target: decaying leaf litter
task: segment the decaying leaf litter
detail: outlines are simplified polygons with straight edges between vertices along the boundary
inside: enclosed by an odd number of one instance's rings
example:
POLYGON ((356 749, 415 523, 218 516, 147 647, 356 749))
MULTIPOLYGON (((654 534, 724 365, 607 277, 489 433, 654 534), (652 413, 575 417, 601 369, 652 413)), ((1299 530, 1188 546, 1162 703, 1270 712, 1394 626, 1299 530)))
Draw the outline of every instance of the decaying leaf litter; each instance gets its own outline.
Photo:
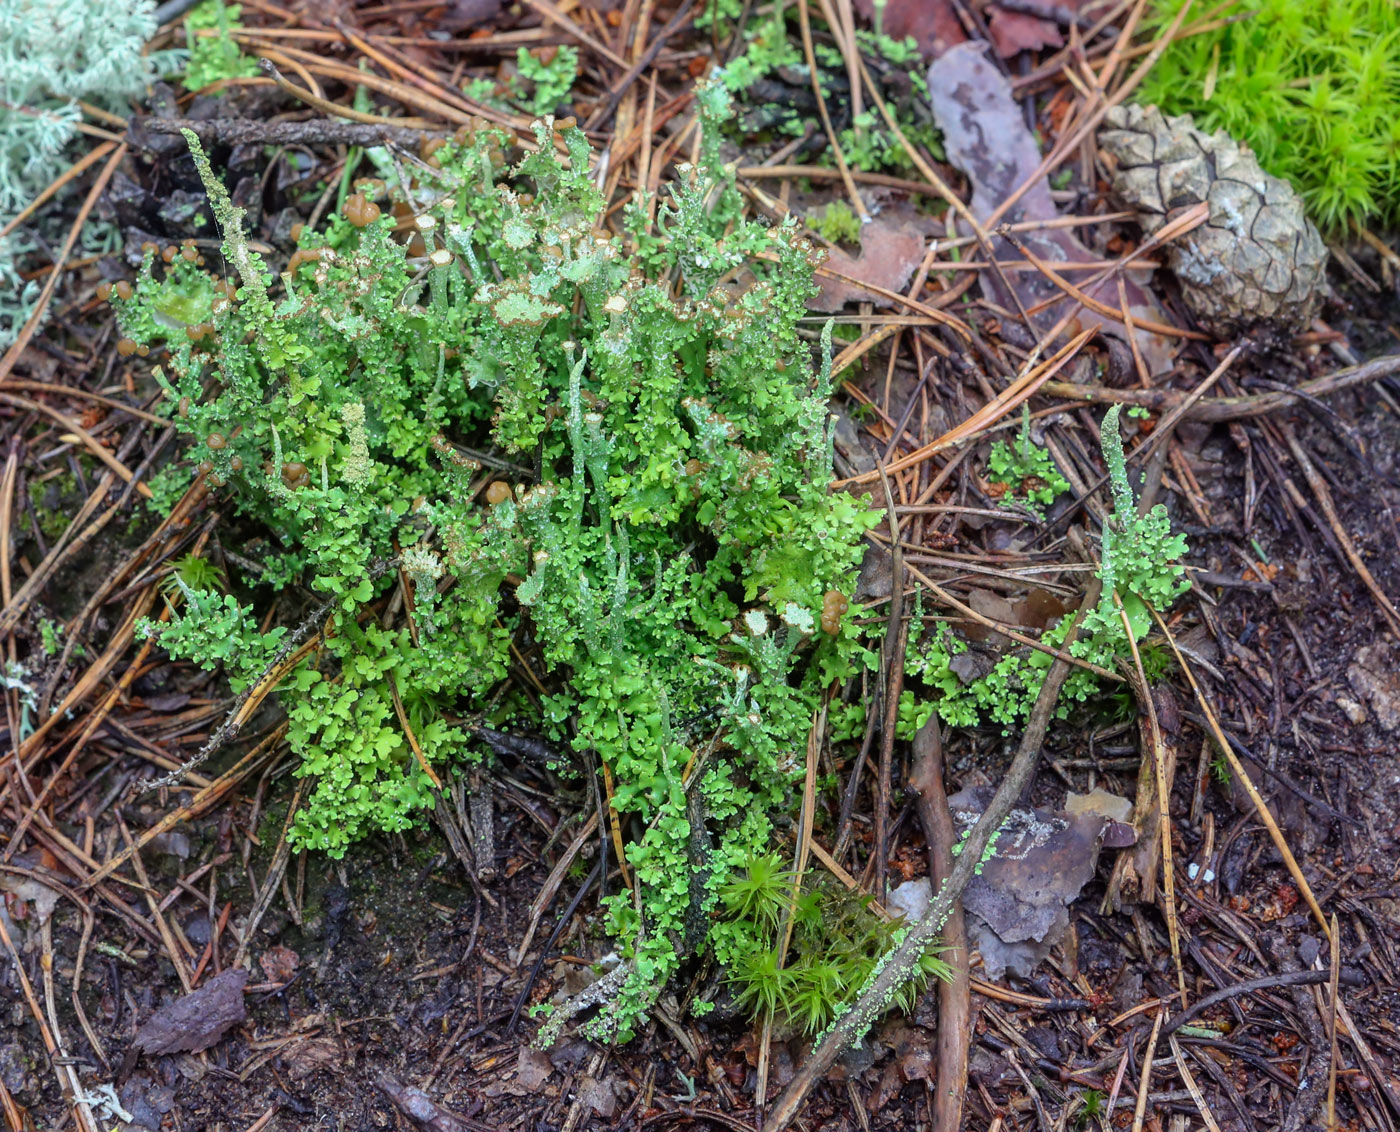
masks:
MULTIPOLYGON (((940 925, 954 962, 970 943, 982 963, 873 1027, 856 1050, 722 1010, 697 1019, 687 1007, 723 979, 700 965, 658 1002, 643 1033, 618 1049, 567 1036, 542 1052, 527 1006, 589 992, 605 959, 589 892, 611 822, 606 789, 558 788, 547 744, 503 731, 486 739, 497 758, 445 791, 427 832, 363 842, 338 863, 291 850, 287 834, 304 794, 283 753, 283 722, 266 685, 242 697, 135 637, 136 617, 160 613, 162 582, 196 560, 246 570, 248 530, 200 483, 159 523, 139 507, 145 481, 175 449, 147 363, 121 352, 97 286, 130 277, 119 256, 73 256, 85 219, 111 211, 129 248, 149 240, 216 256, 218 242, 191 222, 202 198, 175 127, 192 126, 215 151, 262 254, 284 266, 294 224, 325 215, 351 148, 389 140, 410 165, 474 114, 531 138, 530 112, 462 79, 507 86, 520 47, 580 53, 572 108, 595 147, 599 187, 614 206, 649 199, 697 149, 694 80, 738 52, 731 28, 697 28, 694 9, 538 5, 516 12, 464 6, 305 14, 249 4, 234 40, 268 63, 195 98, 160 91, 130 121, 118 116, 53 212, 62 229, 36 317, 0 363, 10 436, 3 482, 4 592, 10 659, 50 658, 9 676, 4 939, 13 1007, 0 1048, 8 1126, 292 1128, 325 1121, 442 1128, 672 1125, 979 1126, 1394 1124, 1394 880, 1394 614, 1392 365, 1382 355, 1393 312, 1369 274, 1393 269, 1370 245, 1349 249, 1322 318, 1244 340, 1212 338, 1163 268, 1207 218, 1191 201, 1160 230, 1123 214, 1093 151, 1094 129, 1147 53, 1127 51, 1131 11, 980 11, 999 54, 1024 57, 1046 101, 998 108, 1012 179, 990 186, 948 140, 946 164, 919 150, 902 176, 863 173, 836 155, 856 98, 884 98, 865 78, 850 7, 802 9, 809 36, 840 58, 847 94, 809 134, 817 165, 789 165, 785 146, 730 139, 740 187, 755 214, 816 224, 833 199, 868 221, 818 272, 836 318, 837 474, 886 502, 898 522, 876 529, 851 612, 885 638, 880 665, 831 702, 811 745, 810 818, 775 847, 832 885, 917 914, 920 879, 963 871, 965 915, 940 925), (951 677, 967 685, 1082 603, 1111 501, 1099 447, 1101 405, 1145 408, 1124 422, 1134 485, 1144 503, 1165 499, 1190 539, 1193 588, 1149 637, 1160 657, 1127 665, 1092 721, 1051 722, 1040 704, 1027 728, 940 726, 908 688, 902 657, 919 618, 960 634, 951 677), (991 442, 1045 448, 1070 489, 1040 514, 1024 478, 991 475, 991 442), (175 770, 215 739, 215 757, 155 791, 151 775, 175 770), (1000 784, 1010 816, 967 835, 1000 784), (859 702, 867 719, 833 740, 835 715, 859 702)), ((1024 94, 975 42, 943 56, 1024 94)))

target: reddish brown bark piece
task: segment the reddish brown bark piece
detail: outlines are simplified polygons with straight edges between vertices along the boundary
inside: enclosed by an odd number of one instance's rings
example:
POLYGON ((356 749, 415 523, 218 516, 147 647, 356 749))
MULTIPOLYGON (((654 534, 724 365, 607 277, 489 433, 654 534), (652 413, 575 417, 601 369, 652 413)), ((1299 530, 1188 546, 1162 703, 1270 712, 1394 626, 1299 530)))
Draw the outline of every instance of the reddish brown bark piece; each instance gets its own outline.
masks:
POLYGON ((137 1032, 133 1044, 139 1051, 149 1054, 171 1054, 181 1052, 198 1052, 212 1047, 234 1026, 246 1019, 243 992, 249 974, 245 969, 235 968, 214 977, 204 986, 162 1007, 137 1032))
POLYGON ((1021 12, 1010 11, 997 6, 990 6, 989 11, 988 29, 995 50, 1003 58, 1009 58, 1024 50, 1038 51, 1048 47, 1057 49, 1065 44, 1059 29, 1054 22, 1021 12))
POLYGON ((385 1073, 376 1076, 376 1084, 395 1106, 418 1127, 431 1132, 467 1132, 482 1125, 471 1123, 439 1105, 420 1089, 414 1086, 407 1086, 385 1073))
MULTIPOLYGON (((896 39, 913 36, 926 60, 934 59, 951 47, 966 41, 967 36, 950 0, 889 0, 885 6, 881 26, 884 33, 896 39)), ((873 0, 856 0, 856 8, 860 15, 873 23, 873 0)))

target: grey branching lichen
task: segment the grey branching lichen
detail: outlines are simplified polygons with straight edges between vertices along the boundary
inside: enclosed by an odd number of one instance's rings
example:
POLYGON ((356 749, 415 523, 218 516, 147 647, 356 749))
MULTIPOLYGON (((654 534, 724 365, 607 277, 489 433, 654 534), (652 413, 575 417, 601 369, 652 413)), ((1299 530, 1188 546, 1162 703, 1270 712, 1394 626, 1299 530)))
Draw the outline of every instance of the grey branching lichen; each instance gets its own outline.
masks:
MULTIPOLYGON (((71 163, 68 147, 79 135, 79 99, 124 111, 123 99, 143 93, 148 82, 178 65, 182 52, 142 53, 146 43, 155 32, 154 3, 144 0, 101 5, 90 0, 3 0, 0 4, 0 228, 34 200, 71 163)), ((25 283, 18 274, 17 260, 38 248, 33 233, 22 227, 0 241, 0 349, 9 344, 31 311, 39 285, 25 283)))

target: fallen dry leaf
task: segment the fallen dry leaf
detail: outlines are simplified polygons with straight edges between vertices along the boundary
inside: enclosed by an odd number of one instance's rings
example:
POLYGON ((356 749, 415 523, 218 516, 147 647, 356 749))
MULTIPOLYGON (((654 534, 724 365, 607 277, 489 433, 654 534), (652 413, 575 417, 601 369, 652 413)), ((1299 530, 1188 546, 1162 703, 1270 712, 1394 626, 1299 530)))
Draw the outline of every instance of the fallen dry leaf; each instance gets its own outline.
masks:
MULTIPOLYGON (((1038 169, 1042 155, 1007 81, 987 56, 985 42, 965 43, 946 52, 929 70, 928 82, 935 121, 943 133, 947 159, 967 176, 972 186, 971 212, 982 223, 1038 169)), ((1048 304, 1031 318, 1039 334, 1046 332, 1071 310, 1072 300, 1038 270, 1008 271, 1005 276, 1022 304, 1027 308, 1048 304)), ((1034 256, 1053 265, 1097 260, 1070 230, 1043 228, 1018 237, 1034 256)), ((1060 214, 1051 197, 1048 179, 1041 175, 1005 216, 1005 223, 1058 220, 1060 214)), ((1167 321, 1158 303, 1137 279, 1143 272, 1122 272, 1129 313, 1137 320, 1167 321)), ((1150 374, 1162 374, 1170 368, 1175 350, 1172 340, 1138 328, 1135 340, 1150 374)), ((1086 272, 1076 272, 1068 277, 1092 298, 1112 309, 1119 309, 1118 277, 1111 276, 1095 284, 1086 272)), ((1128 333, 1123 325, 1080 306, 1066 333, 1095 327, 1126 342, 1128 333)), ((991 300, 1014 311, 1016 303, 994 271, 981 271, 978 283, 991 300)), ((990 242, 997 260, 1020 260, 1023 255, 1008 241, 996 237, 990 242)))
POLYGON ((293 950, 281 945, 276 945, 266 950, 259 959, 259 964, 269 982, 286 984, 294 977, 299 961, 299 955, 293 950))
MULTIPOLYGON (((966 41, 967 35, 950 0, 888 0, 883 6, 881 27, 884 33, 896 39, 912 36, 916 41, 925 60, 934 59, 953 46, 966 41)), ((860 15, 873 22, 875 0, 856 0, 856 8, 860 15)))
POLYGON ((879 1114, 883 1109, 901 1090, 905 1082, 900 1074, 898 1062, 892 1061, 884 1067, 877 1087, 870 1094, 867 1103, 868 1110, 872 1116, 879 1114))
POLYGON ((605 1119, 610 1119, 615 1115, 617 1108, 616 1085, 611 1077, 599 1080, 585 1075, 579 1087, 578 1095, 581 1102, 591 1108, 593 1112, 605 1119))
POLYGON ((538 1090, 553 1072, 553 1066, 548 1054, 528 1046, 522 1046, 517 1060, 516 1081, 522 1088, 531 1092, 538 1090))
POLYGON ((1132 803, 1127 799, 1104 790, 1100 786, 1086 794, 1070 792, 1066 794, 1065 812, 1071 815, 1091 813, 1119 822, 1127 822, 1131 819, 1132 803))
POLYGON ((334 1068, 343 1064, 345 1057, 345 1051, 340 1041, 334 1036, 327 1034, 302 1039, 283 1052, 282 1057, 291 1080, 299 1082, 304 1081, 319 1071, 334 1068))
POLYGON ((1400 730, 1400 682, 1392 650, 1382 642, 1365 646, 1358 650, 1347 672, 1347 679, 1356 695, 1369 702, 1377 721, 1384 730, 1391 732, 1400 730))
POLYGON ((921 1029, 905 1026, 896 1031, 890 1038, 895 1050, 896 1062, 905 1083, 920 1080, 932 1080, 934 1076, 933 1055, 929 1034, 921 1029))
MULTIPOLYGON (((1026 978, 1064 934, 1069 924, 1068 908, 1095 872, 1106 817, 1098 813, 1065 814, 1018 808, 1011 813, 996 842, 995 853, 969 885, 963 898, 970 941, 980 953, 987 976, 996 981, 1007 970, 1026 978)), ((965 789, 947 800, 959 833, 967 830, 981 815, 990 794, 990 789, 965 789)))

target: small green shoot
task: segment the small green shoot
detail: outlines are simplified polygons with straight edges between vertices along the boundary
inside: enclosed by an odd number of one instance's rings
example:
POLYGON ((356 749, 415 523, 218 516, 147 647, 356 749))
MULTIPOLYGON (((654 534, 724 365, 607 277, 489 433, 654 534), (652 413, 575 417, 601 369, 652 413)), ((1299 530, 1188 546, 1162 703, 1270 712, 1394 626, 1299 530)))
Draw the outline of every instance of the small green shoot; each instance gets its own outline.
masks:
POLYGON ((220 80, 258 76, 260 72, 257 60, 243 53, 231 32, 243 30, 239 20, 242 10, 240 4, 225 4, 220 0, 205 0, 190 12, 185 21, 189 57, 182 83, 188 92, 198 91, 220 80))
POLYGON ((1233 775, 1229 760, 1223 752, 1217 750, 1213 755, 1209 763, 1209 772, 1214 781, 1223 787, 1228 787, 1233 779, 1233 775))
POLYGON ((524 109, 538 117, 556 113, 559 107, 567 102, 569 95, 578 76, 579 56, 577 48, 571 45, 562 45, 546 62, 526 48, 520 47, 517 52, 517 78, 529 83, 528 94, 521 91, 517 82, 515 101, 524 109))
MULTIPOLYGON (((882 919, 869 909, 869 901, 822 883, 806 886, 793 902, 792 875, 774 854, 762 854, 749 859, 720 894, 731 915, 714 930, 716 957, 724 968, 736 1000, 759 1019, 770 1018, 784 1031, 811 1036, 824 1030, 869 978, 896 942, 902 924, 882 919), (792 925, 791 941, 785 962, 780 963, 778 949, 789 917, 792 925)), ((929 978, 950 979, 951 969, 934 948, 923 958, 918 979, 902 988, 890 1006, 911 1011, 929 978)))
POLYGON ((39 623, 40 637, 40 647, 45 657, 52 657, 58 655, 62 649, 61 638, 65 630, 63 624, 46 617, 41 619, 39 623))
POLYGON ((1003 505, 1018 503, 1039 517, 1043 517, 1042 508, 1052 505, 1059 496, 1069 491, 1070 485, 1059 471, 1046 448, 1032 442, 1028 407, 1023 404, 1021 429, 1015 445, 999 440, 992 444, 988 464, 988 481, 1003 486, 1008 494, 1002 498, 1003 505))
POLYGON ((169 594, 179 592, 183 589, 196 590, 222 590, 227 582, 222 569, 207 559, 193 554, 188 554, 171 562, 171 571, 162 584, 163 591, 169 594))
MULTIPOLYGON (((899 74, 905 94, 887 99, 896 122, 909 143, 942 160, 942 143, 928 107, 928 91, 916 41, 911 36, 900 40, 858 29, 857 38, 861 52, 874 67, 899 74)), ((794 25, 789 25, 787 7, 776 5, 766 18, 751 20, 745 49, 716 74, 730 91, 745 101, 757 85, 781 70, 805 74, 809 68, 794 25)), ((907 173, 915 168, 914 160, 875 109, 865 109, 839 131, 838 138, 847 166, 864 172, 907 173)), ((756 95, 748 107, 763 124, 762 129, 784 136, 801 136, 809 125, 795 109, 776 106, 756 95)), ((820 78, 829 107, 836 96, 828 81, 829 74, 846 75, 845 59, 829 44, 818 42, 814 51, 820 78)))
POLYGON ((844 200, 833 200, 826 205, 821 215, 810 220, 811 227, 830 242, 859 246, 861 234, 860 220, 844 200))
POLYGON ((1102 1091, 1095 1089, 1080 1090, 1077 1095, 1080 1105, 1073 1118, 1073 1126, 1077 1129, 1083 1129, 1088 1126, 1090 1120, 1103 1117, 1107 1099, 1107 1095, 1102 1091))
MULTIPOLYGON (((1185 535, 1171 533, 1170 519, 1162 504, 1140 516, 1127 475, 1126 461, 1118 428, 1119 405, 1107 412, 1102 425, 1102 447, 1115 507, 1102 533, 1100 576, 1103 591, 1099 604, 1084 616, 1078 637, 1069 649, 1074 656, 1110 670, 1129 661, 1131 651, 1119 606, 1120 601, 1136 641, 1140 642, 1152 626, 1149 606, 1163 611, 1189 587, 1180 560, 1187 551, 1185 535)), ((1046 652, 1021 648, 1006 652, 985 674, 969 680, 955 659, 969 647, 941 622, 933 634, 924 633, 921 595, 916 598, 905 671, 938 695, 935 706, 944 722, 953 726, 976 726, 995 723, 1008 730, 1023 721, 1038 694, 1052 659, 1046 652)), ((1078 667, 1068 676, 1055 714, 1064 719, 1075 702, 1084 702, 1101 691, 1097 675, 1078 667)), ((1148 646, 1140 651, 1150 679, 1159 678, 1171 661, 1168 652, 1148 646)), ((1041 635, 1042 643, 1059 649, 1067 638, 1071 618, 1065 617, 1041 635)))

